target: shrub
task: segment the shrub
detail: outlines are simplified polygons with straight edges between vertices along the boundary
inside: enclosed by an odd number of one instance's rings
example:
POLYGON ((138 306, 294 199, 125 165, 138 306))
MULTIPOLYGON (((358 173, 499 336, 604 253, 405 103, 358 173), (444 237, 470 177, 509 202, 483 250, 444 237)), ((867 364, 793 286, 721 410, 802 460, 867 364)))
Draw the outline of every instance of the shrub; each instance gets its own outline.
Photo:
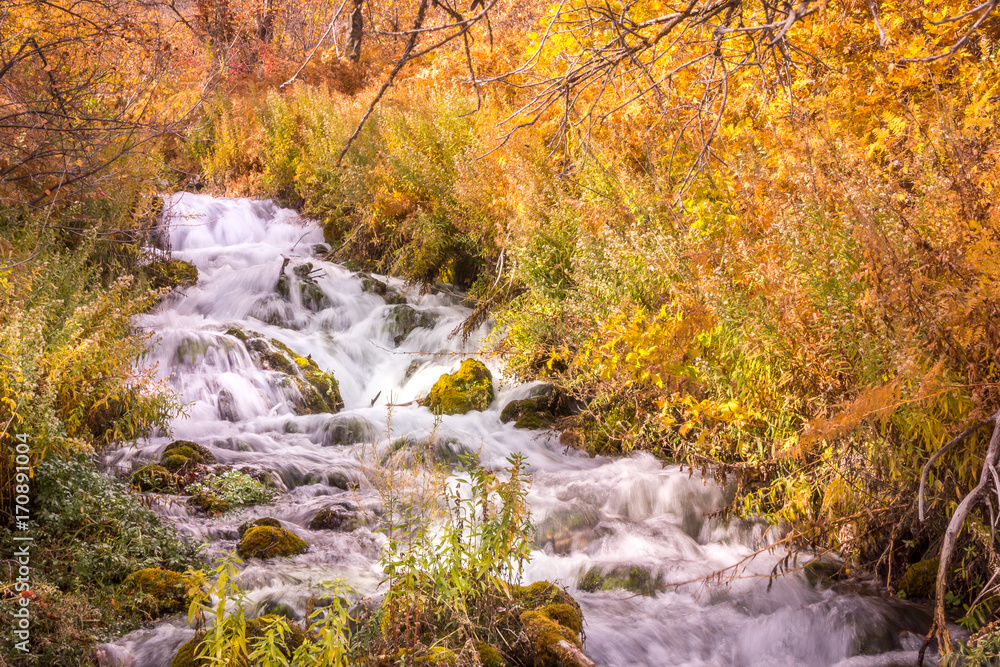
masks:
POLYGON ((274 499, 276 493, 272 490, 243 472, 235 470, 230 470, 218 475, 212 473, 200 481, 188 486, 186 491, 193 496, 208 496, 221 501, 230 507, 267 503, 274 499))

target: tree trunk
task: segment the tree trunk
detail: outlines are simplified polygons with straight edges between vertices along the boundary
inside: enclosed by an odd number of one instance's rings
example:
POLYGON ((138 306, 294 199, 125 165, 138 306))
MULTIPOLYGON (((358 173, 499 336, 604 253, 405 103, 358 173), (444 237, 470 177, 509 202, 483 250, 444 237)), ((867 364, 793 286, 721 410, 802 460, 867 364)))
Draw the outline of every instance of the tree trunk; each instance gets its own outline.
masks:
POLYGON ((358 62, 361 55, 361 49, 363 29, 363 0, 352 0, 352 9, 350 15, 350 32, 346 51, 347 55, 351 62, 358 62))

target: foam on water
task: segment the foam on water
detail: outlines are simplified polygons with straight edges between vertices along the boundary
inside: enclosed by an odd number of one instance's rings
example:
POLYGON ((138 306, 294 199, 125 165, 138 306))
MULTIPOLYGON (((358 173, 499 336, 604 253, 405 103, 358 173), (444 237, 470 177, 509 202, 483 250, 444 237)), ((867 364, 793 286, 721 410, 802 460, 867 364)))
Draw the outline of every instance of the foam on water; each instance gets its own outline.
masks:
MULTIPOLYGON (((259 516, 274 516, 309 542, 310 550, 296 558, 249 562, 241 574, 259 611, 279 602, 301 612, 315 584, 342 577, 364 594, 375 595, 381 574, 376 561, 385 538, 363 525, 352 532, 310 531, 305 525, 317 511, 335 502, 377 511, 380 498, 366 478, 373 471, 361 454, 405 436, 422 437, 431 433, 479 453, 484 465, 500 467, 511 452, 523 452, 534 478, 529 497, 539 538, 524 575, 526 581, 551 580, 569 588, 585 610, 586 653, 603 667, 650 665, 832 665, 861 667, 913 663, 929 618, 927 609, 855 586, 815 587, 799 572, 771 580, 768 576, 786 554, 782 550, 748 558, 772 537, 759 523, 707 518, 726 503, 726 489, 643 454, 617 459, 565 451, 548 432, 518 430, 498 419, 508 401, 527 395, 532 386, 496 385, 496 399, 487 411, 436 418, 413 400, 425 395, 441 374, 455 370, 488 332, 485 325, 464 342, 452 332, 472 312, 448 294, 419 295, 392 278, 385 281, 405 295, 410 306, 435 318, 432 326, 414 330, 397 345, 389 317, 394 306, 364 290, 357 274, 315 257, 314 246, 324 241, 318 226, 270 203, 181 194, 168 198, 163 233, 174 256, 194 263, 199 269, 198 285, 178 290, 137 323, 160 337, 150 359, 188 407, 186 416, 173 421, 173 438, 162 437, 109 454, 109 463, 136 466, 156 459, 172 438, 194 440, 206 446, 223 463, 268 471, 284 494, 274 503, 210 518, 200 517, 170 498, 154 497, 155 506, 184 536, 208 541, 207 556, 215 557, 236 548, 239 524, 259 516), (346 406, 338 415, 297 415, 277 373, 257 367, 241 339, 226 332, 233 326, 278 340, 337 376, 346 406), (660 593, 646 597, 622 590, 588 593, 577 588, 592 567, 618 572, 635 568, 660 581, 660 593), (305 304, 294 268, 310 261, 323 299, 305 304), (346 421, 358 424, 366 442, 327 447, 330 429, 346 421), (282 269, 292 282, 286 298, 275 292, 282 269), (719 570, 731 575, 709 583, 704 579, 719 570)), ((167 667, 177 647, 194 635, 180 615, 102 646, 104 664, 167 667)), ((502 364, 484 358, 496 378, 502 378, 502 364)))

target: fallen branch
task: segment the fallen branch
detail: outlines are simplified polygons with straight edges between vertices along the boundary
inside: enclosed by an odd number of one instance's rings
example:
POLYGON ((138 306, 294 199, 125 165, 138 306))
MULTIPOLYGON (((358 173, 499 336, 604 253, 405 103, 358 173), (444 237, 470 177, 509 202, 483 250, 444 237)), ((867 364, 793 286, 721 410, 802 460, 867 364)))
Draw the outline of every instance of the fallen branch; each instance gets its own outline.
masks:
POLYGON ((952 517, 945 532, 942 545, 936 583, 934 620, 931 633, 936 631, 941 654, 952 653, 953 646, 945 614, 945 598, 947 587, 948 570, 957 539, 971 510, 984 496, 990 483, 995 477, 995 469, 1000 457, 1000 410, 986 421, 966 430, 957 438, 940 449, 925 466, 921 481, 921 521, 922 519, 922 493, 924 476, 929 465, 936 457, 961 440, 965 439, 985 423, 993 423, 994 429, 984 459, 983 468, 977 485, 961 500, 952 517))

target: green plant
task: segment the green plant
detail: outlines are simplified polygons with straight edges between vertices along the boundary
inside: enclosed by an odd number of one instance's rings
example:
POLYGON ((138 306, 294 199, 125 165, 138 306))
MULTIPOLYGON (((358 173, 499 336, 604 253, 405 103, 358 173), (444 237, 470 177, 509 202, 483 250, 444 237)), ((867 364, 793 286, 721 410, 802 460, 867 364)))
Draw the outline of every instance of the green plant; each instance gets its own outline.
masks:
POLYGON ((267 503, 274 499, 276 493, 247 474, 237 470, 229 470, 219 475, 211 474, 199 481, 186 487, 187 493, 196 496, 206 496, 215 498, 224 502, 231 507, 267 503))
POLYGON ((505 634, 503 645, 511 645, 511 620, 498 610, 512 607, 513 592, 531 549, 533 530, 526 498, 528 479, 521 454, 513 454, 508 458, 509 468, 502 473, 491 472, 479 464, 474 454, 462 456, 457 479, 442 490, 443 514, 438 525, 429 525, 419 507, 392 497, 388 499, 387 510, 392 522, 387 534, 389 541, 380 560, 389 586, 383 604, 384 623, 393 630, 385 637, 397 647, 401 638, 406 649, 413 650, 421 643, 432 645, 442 640, 459 649, 469 640, 494 641, 505 634))

